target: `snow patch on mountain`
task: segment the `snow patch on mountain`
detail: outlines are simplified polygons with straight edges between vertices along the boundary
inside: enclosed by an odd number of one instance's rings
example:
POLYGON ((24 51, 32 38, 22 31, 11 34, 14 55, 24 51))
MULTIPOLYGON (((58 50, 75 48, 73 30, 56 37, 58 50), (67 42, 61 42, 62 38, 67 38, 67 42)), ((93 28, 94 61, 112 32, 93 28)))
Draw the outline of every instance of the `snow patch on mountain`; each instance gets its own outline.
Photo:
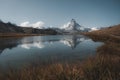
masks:
POLYGON ((72 31, 77 31, 83 29, 81 25, 78 24, 75 20, 76 19, 72 19, 71 21, 66 24, 65 24, 60 28, 68 31, 74 30, 72 31))
POLYGON ((91 31, 95 31, 100 29, 96 27, 93 27, 92 26, 91 31))

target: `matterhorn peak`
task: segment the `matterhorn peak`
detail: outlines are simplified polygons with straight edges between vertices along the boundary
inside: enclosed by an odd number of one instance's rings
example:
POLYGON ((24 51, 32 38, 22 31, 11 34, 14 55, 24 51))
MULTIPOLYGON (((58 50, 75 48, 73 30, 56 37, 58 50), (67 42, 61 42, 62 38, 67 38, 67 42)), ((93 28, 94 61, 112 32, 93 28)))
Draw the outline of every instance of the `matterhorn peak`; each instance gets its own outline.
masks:
POLYGON ((71 19, 71 21, 64 25, 64 29, 66 30, 73 31, 78 31, 79 30, 81 26, 77 23, 75 19, 71 19))
POLYGON ((71 19, 71 23, 76 23, 75 19, 71 19))
POLYGON ((70 21, 66 24, 64 24, 61 28, 62 31, 63 29, 63 33, 64 32, 67 33, 65 32, 70 33, 83 32, 87 32, 91 30, 90 28, 87 28, 83 26, 79 25, 75 19, 71 19, 71 21, 70 21))
POLYGON ((70 22, 69 26, 67 27, 70 28, 72 29, 70 30, 77 30, 76 27, 80 27, 81 26, 77 23, 76 23, 75 19, 72 19, 70 22))

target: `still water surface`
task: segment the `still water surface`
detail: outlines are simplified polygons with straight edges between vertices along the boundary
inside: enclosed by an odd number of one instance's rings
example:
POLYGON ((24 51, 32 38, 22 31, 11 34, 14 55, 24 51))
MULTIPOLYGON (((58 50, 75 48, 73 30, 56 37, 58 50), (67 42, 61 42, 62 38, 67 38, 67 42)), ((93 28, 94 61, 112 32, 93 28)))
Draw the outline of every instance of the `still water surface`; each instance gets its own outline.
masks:
POLYGON ((95 42, 91 39, 82 35, 56 35, 54 36, 34 36, 30 37, 16 38, 1 38, 0 41, 0 66, 5 68, 10 67, 20 67, 27 64, 32 63, 36 63, 34 62, 39 61, 41 63, 59 62, 65 63, 64 62, 72 63, 77 61, 81 61, 91 56, 95 56, 96 50, 99 47, 104 43, 100 42, 95 42))

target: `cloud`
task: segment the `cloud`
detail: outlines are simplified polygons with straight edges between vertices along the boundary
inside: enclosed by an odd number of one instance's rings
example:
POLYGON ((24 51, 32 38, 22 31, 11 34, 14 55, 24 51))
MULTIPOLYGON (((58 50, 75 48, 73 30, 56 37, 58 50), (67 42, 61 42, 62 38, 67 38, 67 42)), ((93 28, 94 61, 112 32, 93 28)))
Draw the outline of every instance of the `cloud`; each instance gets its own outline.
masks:
POLYGON ((44 25, 45 23, 41 21, 39 21, 35 23, 31 23, 28 21, 24 22, 19 25, 22 27, 30 27, 42 29, 44 28, 44 25))
POLYGON ((31 24, 27 21, 22 23, 21 22, 20 26, 25 27, 31 26, 28 24, 31 24))
POLYGON ((70 24, 70 22, 67 23, 60 27, 62 29, 63 29, 67 28, 70 24))

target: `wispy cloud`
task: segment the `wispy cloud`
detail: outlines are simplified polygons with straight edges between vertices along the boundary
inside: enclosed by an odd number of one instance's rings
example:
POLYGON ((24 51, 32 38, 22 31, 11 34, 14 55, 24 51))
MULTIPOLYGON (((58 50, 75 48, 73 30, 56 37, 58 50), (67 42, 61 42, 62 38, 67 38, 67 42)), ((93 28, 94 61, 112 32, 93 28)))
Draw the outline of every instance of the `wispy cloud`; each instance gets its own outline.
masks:
POLYGON ((30 27, 42 29, 44 28, 44 24, 46 24, 44 22, 40 21, 33 23, 28 22, 30 21, 27 21, 23 22, 19 25, 22 27, 30 27))
POLYGON ((70 22, 67 23, 60 27, 62 29, 63 29, 69 26, 70 24, 70 22))

